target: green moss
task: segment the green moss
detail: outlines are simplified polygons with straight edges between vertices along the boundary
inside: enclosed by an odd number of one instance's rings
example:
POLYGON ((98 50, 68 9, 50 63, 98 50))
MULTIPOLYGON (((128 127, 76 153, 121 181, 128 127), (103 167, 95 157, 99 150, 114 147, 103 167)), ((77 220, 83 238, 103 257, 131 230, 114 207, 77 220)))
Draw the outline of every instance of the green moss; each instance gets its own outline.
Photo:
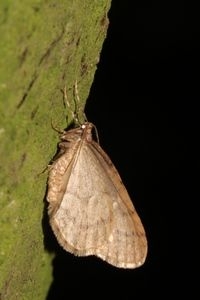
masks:
POLYGON ((55 153, 58 139, 57 134, 51 129, 51 120, 59 128, 66 128, 66 116, 71 121, 74 102, 72 90, 74 83, 78 80, 78 87, 81 100, 79 119, 83 118, 82 112, 91 85, 105 35, 107 29, 102 22, 109 8, 110 0, 86 1, 79 0, 73 1, 57 1, 29 0, 15 1, 1 0, 0 5, 0 129, 0 254, 0 299, 21 299, 31 299, 44 300, 52 280, 52 275, 51 265, 52 255, 44 250, 42 223, 47 172, 39 176, 55 153), (66 85, 68 98, 71 105, 70 109, 63 105, 63 95, 61 91, 66 85))

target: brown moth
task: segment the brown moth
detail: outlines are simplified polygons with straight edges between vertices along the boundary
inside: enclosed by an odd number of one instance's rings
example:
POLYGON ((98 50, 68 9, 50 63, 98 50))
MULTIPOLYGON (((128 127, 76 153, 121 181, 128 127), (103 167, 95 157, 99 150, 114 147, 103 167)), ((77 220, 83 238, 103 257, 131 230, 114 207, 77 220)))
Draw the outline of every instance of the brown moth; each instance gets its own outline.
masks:
POLYGON ((48 212, 52 229, 60 245, 67 251, 80 256, 96 255, 110 264, 122 268, 135 268, 140 266, 144 263, 147 253, 147 242, 143 226, 117 171, 110 159, 97 142, 93 141, 92 134, 93 124, 86 122, 80 127, 63 132, 59 145, 60 151, 57 158, 52 164, 49 172, 47 200, 49 203, 48 212))

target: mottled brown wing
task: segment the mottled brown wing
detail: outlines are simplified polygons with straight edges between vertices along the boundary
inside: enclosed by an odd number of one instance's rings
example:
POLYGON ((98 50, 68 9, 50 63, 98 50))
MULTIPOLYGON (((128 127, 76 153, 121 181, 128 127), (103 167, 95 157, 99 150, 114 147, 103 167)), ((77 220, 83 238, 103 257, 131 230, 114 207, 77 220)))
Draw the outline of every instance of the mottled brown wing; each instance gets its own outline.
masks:
POLYGON ((84 256, 91 255, 96 255, 111 264, 117 267, 128 268, 134 268, 142 265, 145 260, 147 252, 147 243, 143 227, 117 171, 108 157, 98 144, 93 141, 91 142, 83 141, 74 153, 74 156, 64 175, 65 181, 65 190, 59 205, 51 215, 50 222, 60 244, 68 251, 76 255, 84 256))

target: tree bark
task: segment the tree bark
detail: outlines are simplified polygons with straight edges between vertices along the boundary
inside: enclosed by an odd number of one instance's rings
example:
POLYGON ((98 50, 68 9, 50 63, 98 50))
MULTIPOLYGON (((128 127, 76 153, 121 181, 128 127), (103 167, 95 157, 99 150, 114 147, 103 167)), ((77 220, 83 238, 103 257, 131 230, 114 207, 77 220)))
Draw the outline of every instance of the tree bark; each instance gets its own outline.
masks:
POLYGON ((30 1, 21 0, 19 1, 1 1, 0 6, 0 139, 1 146, 0 151, 0 299, 13 300, 31 299, 44 300, 52 279, 52 269, 51 262, 53 254, 46 250, 44 245, 45 231, 42 225, 46 207, 45 200, 47 172, 41 173, 55 154, 58 138, 51 126, 51 122, 61 129, 66 128, 73 118, 73 112, 77 106, 78 118, 82 120, 84 107, 94 75, 107 29, 107 15, 111 0, 104 0, 92 1, 88 0, 30 1), (74 102, 73 87, 77 80, 80 102, 74 102))

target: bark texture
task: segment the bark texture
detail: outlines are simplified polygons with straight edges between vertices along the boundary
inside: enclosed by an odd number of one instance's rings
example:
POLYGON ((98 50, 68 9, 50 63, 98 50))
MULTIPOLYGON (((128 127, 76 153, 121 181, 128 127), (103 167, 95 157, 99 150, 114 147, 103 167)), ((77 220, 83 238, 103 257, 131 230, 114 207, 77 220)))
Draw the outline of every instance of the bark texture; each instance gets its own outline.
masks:
POLYGON ((72 0, 59 1, 29 0, 11 1, 1 0, 0 6, 0 146, 0 299, 19 300, 44 300, 52 279, 52 268, 51 264, 52 256, 44 247, 44 231, 42 225, 46 187, 47 172, 40 174, 47 165, 55 153, 58 137, 51 127, 51 121, 61 129, 65 128, 72 119, 72 113, 74 106, 73 86, 76 80, 78 84, 79 95, 81 100, 78 104, 79 118, 82 119, 82 112, 88 95, 107 29, 107 15, 111 0, 72 0), (63 98, 63 89, 68 97, 63 98), (70 104, 70 110, 67 104, 67 100, 70 104))

